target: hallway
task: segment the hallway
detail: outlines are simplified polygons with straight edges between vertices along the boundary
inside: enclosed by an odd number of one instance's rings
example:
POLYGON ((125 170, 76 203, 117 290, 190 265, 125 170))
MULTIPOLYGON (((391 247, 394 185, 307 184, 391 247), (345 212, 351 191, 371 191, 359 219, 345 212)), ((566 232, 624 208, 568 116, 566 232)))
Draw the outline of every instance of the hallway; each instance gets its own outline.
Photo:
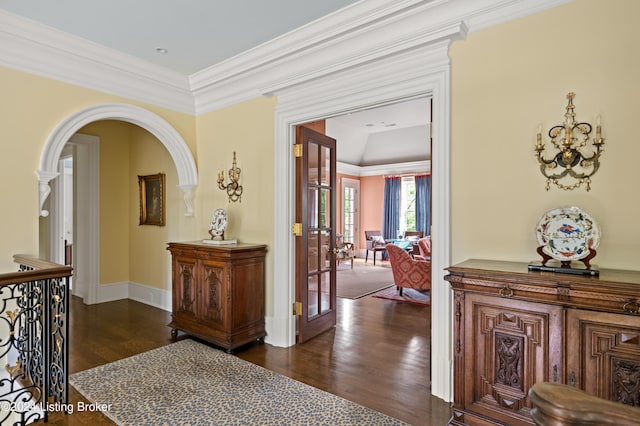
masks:
MULTIPOLYGON (((338 299, 338 322, 335 328, 306 343, 288 348, 274 347, 268 344, 253 344, 237 350, 237 356, 282 374, 397 418, 413 425, 445 425, 451 413, 448 403, 430 396, 429 376, 430 328, 430 307, 399 303, 367 296, 356 300, 338 299)), ((123 300, 95 305, 84 305, 80 299, 74 298, 71 305, 70 338, 70 374, 140 353, 170 343, 170 331, 167 325, 171 313, 130 300, 123 300)), ((52 425, 114 424, 102 414, 75 412, 71 415, 52 414, 48 423, 52 425)), ((70 387, 70 402, 74 403, 84 399, 70 387)))

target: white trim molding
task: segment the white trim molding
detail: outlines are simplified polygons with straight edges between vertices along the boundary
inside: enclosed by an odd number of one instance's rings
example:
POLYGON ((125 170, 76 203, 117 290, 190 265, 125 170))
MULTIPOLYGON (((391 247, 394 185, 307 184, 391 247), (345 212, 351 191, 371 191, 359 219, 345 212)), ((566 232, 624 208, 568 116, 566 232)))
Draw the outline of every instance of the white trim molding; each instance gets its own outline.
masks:
POLYGON ((39 196, 41 216, 47 216, 48 212, 42 208, 50 192, 49 182, 58 175, 57 164, 64 146, 75 133, 85 125, 95 121, 108 119, 124 121, 134 124, 150 132, 165 146, 174 162, 178 173, 179 188, 183 191, 186 209, 185 216, 193 216, 193 191, 198 183, 198 174, 193 156, 186 143, 179 133, 165 120, 159 116, 145 109, 133 105, 121 103, 107 103, 90 106, 72 114, 65 119, 52 131, 46 142, 40 158, 40 168, 37 172, 39 180, 39 196))
POLYGON ((198 115, 240 102, 324 75, 364 64, 386 55, 447 39, 463 28, 474 31, 574 1, 567 0, 368 0, 360 1, 219 63, 188 76, 54 29, 0 9, 0 65, 189 114, 198 115))
POLYGON ((336 167, 338 173, 347 174, 360 177, 367 176, 390 175, 397 175, 415 173, 431 173, 431 160, 425 160, 423 161, 419 161, 371 166, 360 166, 338 162, 336 167))
POLYGON ((0 9, 0 65, 87 88, 116 95, 189 114, 195 114, 193 95, 189 89, 187 76, 178 73, 55 29, 21 17, 0 9))
POLYGON ((420 97, 431 97, 433 101, 433 142, 432 161, 437 171, 433 177, 433 237, 438 243, 432 258, 432 363, 432 394, 447 401, 452 400, 452 318, 451 314, 452 294, 442 272, 450 263, 450 142, 449 138, 450 116, 450 100, 448 48, 452 40, 464 36, 464 24, 450 26, 460 30, 450 34, 450 38, 393 54, 391 53, 372 62, 337 72, 328 69, 325 76, 313 76, 303 84, 285 85, 272 91, 278 100, 276 111, 274 158, 275 166, 274 186, 276 195, 274 217, 274 278, 273 317, 267 319, 267 341, 277 346, 295 345, 297 317, 291 314, 290 306, 295 300, 295 239, 288 230, 295 219, 295 163, 290 151, 295 138, 295 125, 350 112, 420 97))
POLYGON ((117 300, 128 299, 134 300, 170 312, 172 311, 172 295, 171 291, 149 286, 134 282, 125 281, 98 285, 97 303, 109 302, 117 300))

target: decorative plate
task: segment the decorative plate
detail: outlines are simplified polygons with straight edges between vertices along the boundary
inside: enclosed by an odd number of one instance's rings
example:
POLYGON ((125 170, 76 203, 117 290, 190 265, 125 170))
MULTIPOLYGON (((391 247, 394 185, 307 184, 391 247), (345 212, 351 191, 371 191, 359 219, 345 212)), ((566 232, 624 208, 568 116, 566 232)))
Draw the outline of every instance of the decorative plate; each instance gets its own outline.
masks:
POLYGON ((214 211, 212 216, 210 229, 210 233, 213 238, 221 239, 224 234, 228 222, 227 215, 225 210, 221 208, 214 211))
POLYGON ((579 260, 588 256, 591 249, 595 250, 599 244, 601 232, 597 222, 586 212, 577 207, 565 207, 551 210, 545 213, 540 220, 536 228, 536 235, 537 241, 543 252, 552 258, 563 261, 579 260))

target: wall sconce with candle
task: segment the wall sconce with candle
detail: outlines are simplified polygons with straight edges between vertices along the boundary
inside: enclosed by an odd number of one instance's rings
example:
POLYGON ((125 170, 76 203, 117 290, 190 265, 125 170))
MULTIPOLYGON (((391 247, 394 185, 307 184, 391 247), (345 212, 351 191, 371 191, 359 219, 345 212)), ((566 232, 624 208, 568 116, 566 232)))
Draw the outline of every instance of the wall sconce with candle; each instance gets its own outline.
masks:
POLYGON ((568 104, 564 115, 565 119, 561 125, 557 125, 551 128, 548 133, 552 146, 548 147, 542 142, 542 125, 539 125, 535 150, 537 159, 540 164, 540 171, 546 178, 546 189, 549 190, 551 182, 563 190, 572 190, 579 187, 585 182, 586 190, 590 191, 591 178, 600 167, 599 158, 603 150, 604 140, 601 134, 600 115, 597 118, 595 139, 589 140, 592 129, 591 124, 584 122, 576 123, 573 101, 575 94, 571 92, 567 94, 568 104), (558 181, 565 179, 572 179, 573 184, 565 184, 558 181), (544 157, 544 152, 551 151, 552 157, 548 159, 544 157), (588 145, 592 146, 591 152, 584 152, 588 145))
POLYGON ((221 170, 218 175, 217 181, 219 189, 225 190, 229 199, 229 202, 241 201, 241 196, 243 191, 243 187, 239 184, 239 180, 241 172, 241 169, 237 167, 236 157, 236 153, 234 150, 233 155, 233 160, 232 167, 228 171, 228 175, 230 182, 225 185, 224 182, 224 174, 221 170))

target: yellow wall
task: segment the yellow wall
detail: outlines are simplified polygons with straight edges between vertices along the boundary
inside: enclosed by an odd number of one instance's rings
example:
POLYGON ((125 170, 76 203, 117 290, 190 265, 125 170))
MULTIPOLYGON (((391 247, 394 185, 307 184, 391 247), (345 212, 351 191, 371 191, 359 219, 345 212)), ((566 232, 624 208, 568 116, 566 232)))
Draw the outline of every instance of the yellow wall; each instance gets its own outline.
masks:
POLYGON ((131 167, 128 176, 129 201, 132 207, 129 211, 127 221, 129 225, 130 235, 129 245, 130 251, 130 259, 129 280, 133 282, 167 290, 171 290, 170 256, 166 249, 171 233, 172 228, 175 228, 185 207, 182 198, 182 191, 177 187, 178 183, 177 172, 169 153, 165 148, 153 135, 138 127, 132 126, 131 130, 133 143, 130 144, 131 167), (139 192, 138 176, 165 173, 166 207, 166 226, 144 225, 139 224, 140 201, 139 192))
MULTIPOLYGON (((70 115, 92 105, 108 102, 124 102, 143 107, 161 116, 180 133, 196 158, 195 129, 195 117, 36 76, 0 67, 0 90, 4 101, 0 102, 0 134, 2 138, 2 154, 0 158, 0 191, 4 205, 12 208, 3 208, 0 224, 0 271, 14 271, 16 266, 11 261, 13 253, 24 253, 39 255, 39 227, 46 228, 48 219, 39 219, 37 171, 42 150, 50 132, 70 115)), ((132 275, 143 284, 169 289, 169 282, 158 283, 155 273, 160 268, 156 264, 148 276, 130 274, 129 265, 139 259, 125 256, 129 248, 129 240, 119 241, 125 234, 132 216, 138 217, 137 199, 131 206, 130 189, 121 186, 126 182, 128 186, 137 171, 122 166, 122 161, 128 161, 123 151, 125 146, 146 132, 133 126, 114 122, 103 122, 87 125, 85 133, 99 135, 101 139, 101 283, 132 279, 132 275)), ((181 192, 174 187, 177 183, 175 166, 167 167, 166 163, 150 165, 156 174, 159 167, 166 168, 168 176, 173 173, 174 181, 170 190, 174 201, 179 197, 171 223, 167 225, 166 234, 172 238, 193 238, 196 218, 185 218, 181 192)), ((159 239, 142 235, 136 241, 136 247, 156 247, 159 239)), ((137 175, 135 177, 134 194, 137 198, 137 175)), ((141 152, 142 164, 148 153, 141 152)), ((157 148, 164 149, 156 139, 157 148)), ((150 160, 156 161, 156 157, 151 155, 150 160)))
MULTIPOLYGON (((590 212, 599 221, 604 234, 594 263, 606 267, 636 269, 640 242, 640 230, 635 224, 639 204, 634 173, 640 145, 634 142, 635 101, 640 98, 636 75, 640 64, 640 36, 634 29, 634 19, 640 15, 640 2, 629 0, 582 0, 477 32, 452 45, 452 253, 454 263, 471 257, 528 261, 536 258, 534 226, 547 209, 574 204, 590 212), (577 119, 592 122, 600 114, 606 143, 602 167, 593 180, 592 191, 564 191, 554 188, 547 192, 532 150, 539 122, 547 129, 562 121, 568 91, 575 91, 577 119)), ((5 271, 15 270, 10 258, 15 252, 39 253, 37 171, 43 146, 52 129, 72 113, 101 102, 129 102, 161 115, 181 134, 193 152, 199 172, 199 185, 194 194, 195 217, 184 218, 184 206, 174 167, 159 141, 135 126, 102 122, 88 127, 110 145, 101 147, 101 256, 102 283, 128 280, 169 290, 169 265, 164 243, 206 238, 211 213, 218 207, 227 208, 230 220, 226 237, 273 246, 274 122, 276 99, 260 98, 195 117, 0 67, 0 92, 7 101, 0 102, 0 132, 2 143, 0 191, 4 205, 0 227, 0 267, 5 271), (139 227, 137 175, 161 172, 167 173, 167 228, 139 227), (231 167, 233 151, 237 152, 244 190, 242 203, 228 203, 225 194, 216 187, 217 172, 231 167), (119 171, 127 154, 129 163, 123 174, 119 171)), ((267 316, 273 299, 272 251, 267 256, 267 316)))
POLYGON ((124 226, 128 220, 128 212, 137 206, 130 204, 128 183, 130 176, 122 171, 129 170, 130 164, 129 146, 131 142, 131 125, 123 122, 109 120, 90 123, 78 132, 100 137, 100 283, 114 283, 128 280, 130 259, 130 253, 128 244, 130 232, 128 226, 124 226))
POLYGON ((274 215, 274 124, 276 99, 259 98, 217 111, 199 116, 197 120, 197 133, 199 160, 198 165, 200 182, 196 207, 200 226, 201 238, 209 238, 208 232, 211 215, 218 208, 226 208, 229 220, 225 238, 236 239, 244 243, 259 243, 268 245, 266 272, 267 315, 272 315, 270 308, 273 304, 272 250, 274 237, 273 232, 274 215), (219 171, 224 171, 225 183, 229 183, 227 169, 231 168, 234 150, 237 156, 237 166, 242 169, 240 181, 244 188, 241 202, 229 202, 225 192, 217 188, 216 180, 219 171))
POLYGON ((636 170, 640 147, 636 140, 637 104, 640 94, 638 80, 640 35, 635 29, 635 22, 640 13, 640 2, 633 0, 580 0, 544 12, 470 34, 465 40, 455 42, 451 47, 452 75, 452 256, 454 263, 469 258, 483 258, 528 261, 537 259, 534 229, 544 211, 561 206, 579 206, 596 218, 602 230, 602 239, 594 263, 602 267, 637 270, 640 251, 640 228, 637 223, 640 200, 636 186, 639 180, 636 170), (545 130, 563 121, 567 92, 575 91, 576 119, 594 124, 597 116, 601 114, 605 148, 600 169, 594 177, 590 193, 582 189, 568 191, 553 188, 547 191, 533 151, 539 122, 545 130))
POLYGON ((169 258, 166 247, 171 231, 177 228, 181 216, 184 212, 184 206, 174 163, 166 149, 158 139, 140 127, 121 121, 106 120, 89 124, 81 129, 80 133, 100 136, 100 284, 107 284, 131 281, 140 284, 170 290, 169 258), (155 174, 165 172, 166 208, 166 226, 139 225, 140 200, 139 195, 138 176, 155 174))
MULTIPOLYGON (((6 272, 15 270, 10 257, 15 253, 28 253, 38 255, 40 246, 47 247, 39 239, 38 228, 47 229, 49 219, 39 219, 37 179, 35 174, 44 145, 50 132, 70 115, 91 105, 107 102, 124 102, 141 106, 163 117, 179 132, 192 150, 199 173, 199 184, 194 193, 195 216, 186 218, 182 191, 178 187, 177 172, 167 150, 155 137, 137 126, 117 121, 102 121, 88 124, 80 132, 100 137, 100 241, 100 283, 105 284, 130 281, 170 291, 170 257, 165 248, 168 241, 186 241, 207 238, 211 213, 218 207, 227 208, 230 219, 227 236, 245 242, 263 243, 273 246, 273 160, 275 99, 257 99, 196 118, 16 71, 0 68, 0 82, 3 91, 12 102, 0 102, 0 131, 3 137, 3 154, 0 158, 2 196, 6 203, 19 208, 3 209, 0 231, 4 237, 0 243, 0 265, 6 272), (138 175, 154 174, 159 172, 166 173, 167 205, 167 227, 139 226, 139 206, 138 175), (216 187, 217 171, 231 167, 233 151, 237 153, 244 193, 241 203, 228 203, 225 194, 216 187)), ((272 299, 271 256, 270 252, 267 264, 267 297, 272 299)))

